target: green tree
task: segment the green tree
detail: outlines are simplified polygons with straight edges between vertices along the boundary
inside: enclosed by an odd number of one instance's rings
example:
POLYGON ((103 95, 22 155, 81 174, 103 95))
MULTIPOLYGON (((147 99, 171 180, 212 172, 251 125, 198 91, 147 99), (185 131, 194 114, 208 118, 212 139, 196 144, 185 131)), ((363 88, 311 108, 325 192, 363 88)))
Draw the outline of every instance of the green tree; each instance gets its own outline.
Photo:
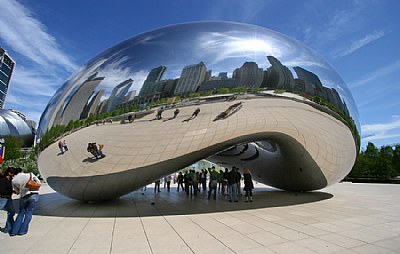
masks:
POLYGON ((394 176, 394 171, 392 165, 393 150, 391 146, 382 146, 379 151, 376 161, 374 171, 376 177, 382 179, 388 179, 394 176))
POLYGON ((233 93, 240 94, 245 92, 247 90, 243 87, 235 87, 237 88, 232 88, 231 90, 233 93))
POLYGON ((37 163, 37 161, 36 152, 34 148, 32 151, 27 154, 27 156, 14 159, 5 160, 0 166, 0 168, 3 172, 7 167, 11 167, 22 168, 24 172, 31 172, 38 176, 39 173, 37 163))
POLYGON ((23 143, 22 139, 16 136, 13 136, 9 135, 4 138, 5 142, 4 144, 5 150, 5 155, 4 160, 8 160, 17 159, 21 157, 22 155, 20 151, 23 145, 23 143))
POLYGON ((392 163, 393 169, 395 172, 395 173, 397 176, 400 175, 400 144, 397 144, 393 152, 392 163))
POLYGON ((368 166, 368 161, 367 163, 366 157, 364 153, 360 153, 356 160, 352 170, 349 175, 349 177, 356 178, 358 178, 367 177, 367 174, 366 174, 368 166))
POLYGON ((189 97, 192 98, 200 97, 200 93, 196 92, 198 93, 193 93, 189 94, 189 97))
POLYGON ((230 90, 227 88, 219 88, 217 91, 218 94, 226 94, 230 93, 230 90))

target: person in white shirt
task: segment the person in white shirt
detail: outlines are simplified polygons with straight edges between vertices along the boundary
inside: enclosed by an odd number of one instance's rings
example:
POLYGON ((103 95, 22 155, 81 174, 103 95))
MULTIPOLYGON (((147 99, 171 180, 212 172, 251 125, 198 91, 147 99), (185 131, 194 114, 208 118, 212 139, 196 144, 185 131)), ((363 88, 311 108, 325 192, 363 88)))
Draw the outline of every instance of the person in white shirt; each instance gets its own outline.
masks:
POLYGON ((9 236, 24 235, 28 232, 29 224, 32 218, 32 214, 36 204, 39 198, 39 190, 31 190, 25 187, 26 183, 28 182, 31 177, 33 181, 40 183, 40 180, 32 173, 22 173, 22 169, 18 169, 15 173, 15 175, 12 181, 12 185, 15 193, 20 195, 19 205, 20 209, 9 236))

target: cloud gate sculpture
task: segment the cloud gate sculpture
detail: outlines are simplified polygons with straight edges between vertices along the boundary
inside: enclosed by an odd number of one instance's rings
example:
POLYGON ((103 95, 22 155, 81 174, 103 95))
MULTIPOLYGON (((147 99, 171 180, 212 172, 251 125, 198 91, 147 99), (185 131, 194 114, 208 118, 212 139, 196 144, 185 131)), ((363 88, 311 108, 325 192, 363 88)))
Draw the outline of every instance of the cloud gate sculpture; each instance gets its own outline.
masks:
POLYGON ((329 64, 317 53, 300 43, 284 35, 265 28, 247 24, 224 22, 197 22, 169 26, 144 33, 122 42, 96 56, 72 76, 56 93, 50 101, 41 118, 38 133, 38 144, 40 151, 38 160, 39 170, 53 189, 68 197, 86 201, 104 200, 119 197, 154 181, 165 175, 175 172, 202 159, 206 159, 224 167, 249 167, 255 180, 283 190, 308 191, 320 189, 338 182, 348 174, 354 164, 359 144, 359 127, 357 110, 351 94, 344 82, 329 64), (65 140, 68 145, 68 152, 58 145, 65 140))

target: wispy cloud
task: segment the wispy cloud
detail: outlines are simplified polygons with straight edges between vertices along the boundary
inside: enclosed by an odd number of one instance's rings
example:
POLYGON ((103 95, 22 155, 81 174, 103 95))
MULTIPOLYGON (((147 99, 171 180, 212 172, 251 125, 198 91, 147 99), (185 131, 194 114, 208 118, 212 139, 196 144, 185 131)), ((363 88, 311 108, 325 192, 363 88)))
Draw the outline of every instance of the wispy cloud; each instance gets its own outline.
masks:
POLYGON ((363 141, 373 141, 387 139, 391 139, 400 137, 400 117, 398 116, 393 116, 392 121, 388 122, 389 123, 370 124, 362 125, 363 141))
POLYGON ((400 69, 400 61, 396 61, 396 62, 379 69, 376 71, 361 78, 361 79, 350 82, 349 81, 349 86, 352 88, 356 88, 363 85, 367 84, 382 77, 390 74, 400 69))
POLYGON ((56 90, 67 76, 78 67, 73 61, 69 53, 65 53, 54 37, 48 33, 47 29, 41 21, 34 17, 35 15, 28 9, 15 0, 1 0, 0 11, 0 40, 3 46, 17 62, 12 78, 6 101, 5 108, 12 108, 21 111, 29 118, 38 121, 47 103, 56 90))
POLYGON ((48 70, 54 70, 54 65, 70 72, 78 68, 72 61, 69 56, 62 51, 55 38, 48 33, 47 34, 46 28, 39 20, 35 19, 30 11, 16 1, 12 0, 1 0, 0 17, 0 38, 14 51, 36 63, 48 70))
POLYGON ((353 41, 349 47, 337 50, 335 54, 334 55, 335 58, 342 57, 350 54, 368 44, 380 38, 385 35, 385 32, 383 31, 375 31, 375 32, 368 34, 363 38, 359 40, 355 41, 353 41))
POLYGON ((12 85, 10 88, 13 94, 19 94, 19 95, 23 94, 33 96, 33 97, 38 96, 44 96, 51 97, 55 92, 57 87, 64 81, 56 77, 51 77, 37 73, 32 72, 30 69, 27 69, 22 66, 17 66, 16 70, 12 77, 12 85), (29 89, 26 88, 29 87, 29 89))

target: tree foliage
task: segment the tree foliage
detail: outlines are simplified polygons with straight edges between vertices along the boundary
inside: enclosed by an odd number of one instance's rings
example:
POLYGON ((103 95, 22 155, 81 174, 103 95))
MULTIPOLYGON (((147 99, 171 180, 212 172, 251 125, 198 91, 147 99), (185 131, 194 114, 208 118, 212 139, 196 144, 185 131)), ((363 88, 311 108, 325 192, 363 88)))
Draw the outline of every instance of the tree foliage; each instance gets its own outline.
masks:
POLYGON ((357 158, 354 166, 348 177, 353 178, 370 178, 384 180, 390 179, 396 176, 400 175, 400 169, 399 171, 400 161, 400 145, 396 145, 394 149, 390 146, 383 146, 378 149, 373 143, 369 142, 365 150, 361 152, 357 158))
POLYGON ((23 141, 18 137, 9 135, 4 138, 5 142, 4 145, 5 149, 5 153, 4 160, 17 159, 21 157, 22 155, 20 151, 23 145, 23 141))

